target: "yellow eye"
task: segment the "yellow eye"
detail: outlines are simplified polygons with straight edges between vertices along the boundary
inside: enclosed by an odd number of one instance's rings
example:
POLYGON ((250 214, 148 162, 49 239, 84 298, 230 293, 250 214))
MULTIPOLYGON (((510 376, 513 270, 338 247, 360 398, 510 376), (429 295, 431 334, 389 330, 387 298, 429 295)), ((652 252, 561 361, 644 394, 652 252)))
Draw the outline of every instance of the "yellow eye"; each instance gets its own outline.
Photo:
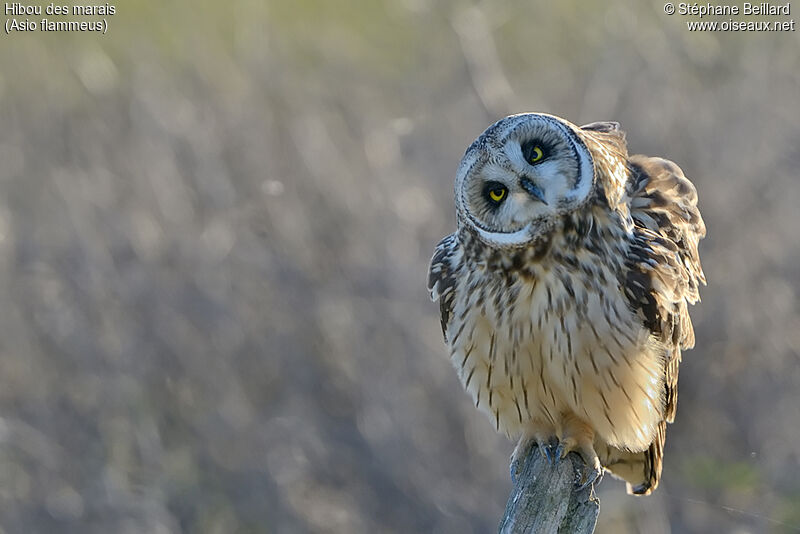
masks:
POLYGON ((489 190, 489 196, 492 201, 499 203, 506 197, 507 190, 504 186, 499 188, 494 188, 489 190))
POLYGON ((529 163, 534 163, 540 161, 543 157, 543 150, 538 146, 534 146, 531 151, 528 158, 529 163))

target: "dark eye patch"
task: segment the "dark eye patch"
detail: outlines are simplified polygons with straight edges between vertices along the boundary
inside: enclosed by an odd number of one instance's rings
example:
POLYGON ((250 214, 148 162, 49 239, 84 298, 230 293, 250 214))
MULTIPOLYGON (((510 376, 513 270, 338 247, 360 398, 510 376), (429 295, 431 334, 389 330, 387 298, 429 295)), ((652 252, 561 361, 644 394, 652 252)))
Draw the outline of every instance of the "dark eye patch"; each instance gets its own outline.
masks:
POLYGON ((540 139, 531 139, 524 142, 520 145, 523 157, 527 163, 534 164, 546 159, 550 151, 550 147, 540 139))
POLYGON ((490 207, 495 208, 501 204, 506 198, 508 194, 508 188, 503 184, 496 181, 489 181, 484 185, 483 194, 484 198, 488 201, 490 207))

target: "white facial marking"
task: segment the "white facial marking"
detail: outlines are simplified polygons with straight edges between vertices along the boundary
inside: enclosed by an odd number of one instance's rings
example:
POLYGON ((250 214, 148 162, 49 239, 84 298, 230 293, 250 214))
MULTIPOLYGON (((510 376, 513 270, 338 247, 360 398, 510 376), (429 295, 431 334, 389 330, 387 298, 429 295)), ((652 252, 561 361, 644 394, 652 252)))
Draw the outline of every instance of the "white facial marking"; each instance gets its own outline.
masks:
POLYGON ((515 232, 508 233, 500 232, 491 232, 476 226, 476 228, 480 236, 487 242, 495 244, 497 246, 521 246, 531 241, 530 224, 522 229, 515 232))
POLYGON ((594 170, 591 156, 571 125, 550 115, 529 113, 510 116, 489 127, 463 157, 456 179, 456 208, 468 226, 472 227, 486 244, 498 247, 510 247, 523 246, 536 239, 551 227, 552 221, 563 214, 579 207, 590 196, 594 183, 594 170), (545 151, 550 150, 542 161, 533 164, 525 159, 521 145, 530 140, 540 138, 545 151), (508 189, 508 194, 500 205, 491 205, 485 198, 484 185, 495 181, 508 189), (542 193, 544 203, 521 188, 520 181, 523 177, 533 182, 542 193))

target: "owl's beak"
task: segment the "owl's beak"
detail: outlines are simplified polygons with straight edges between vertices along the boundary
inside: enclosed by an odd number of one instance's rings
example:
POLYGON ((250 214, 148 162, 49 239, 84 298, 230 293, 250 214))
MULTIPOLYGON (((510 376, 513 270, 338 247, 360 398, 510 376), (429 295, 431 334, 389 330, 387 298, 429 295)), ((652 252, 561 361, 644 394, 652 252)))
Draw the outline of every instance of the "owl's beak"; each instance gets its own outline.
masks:
POLYGON ((548 205, 547 201, 545 200, 543 191, 529 178, 526 176, 520 177, 520 186, 528 193, 533 197, 546 205, 548 205))

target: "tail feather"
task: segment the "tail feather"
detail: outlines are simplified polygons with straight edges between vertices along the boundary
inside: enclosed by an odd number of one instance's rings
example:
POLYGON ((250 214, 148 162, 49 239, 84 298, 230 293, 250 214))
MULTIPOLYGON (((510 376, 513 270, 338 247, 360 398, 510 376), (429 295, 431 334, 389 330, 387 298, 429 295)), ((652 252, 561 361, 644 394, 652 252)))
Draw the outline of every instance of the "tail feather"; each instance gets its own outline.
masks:
POLYGON ((666 429, 666 421, 662 421, 658 426, 656 437, 647 450, 635 453, 623 451, 616 451, 610 455, 609 461, 605 466, 613 475, 626 481, 627 493, 634 495, 649 495, 657 488, 660 481, 663 463, 663 457, 666 429))

